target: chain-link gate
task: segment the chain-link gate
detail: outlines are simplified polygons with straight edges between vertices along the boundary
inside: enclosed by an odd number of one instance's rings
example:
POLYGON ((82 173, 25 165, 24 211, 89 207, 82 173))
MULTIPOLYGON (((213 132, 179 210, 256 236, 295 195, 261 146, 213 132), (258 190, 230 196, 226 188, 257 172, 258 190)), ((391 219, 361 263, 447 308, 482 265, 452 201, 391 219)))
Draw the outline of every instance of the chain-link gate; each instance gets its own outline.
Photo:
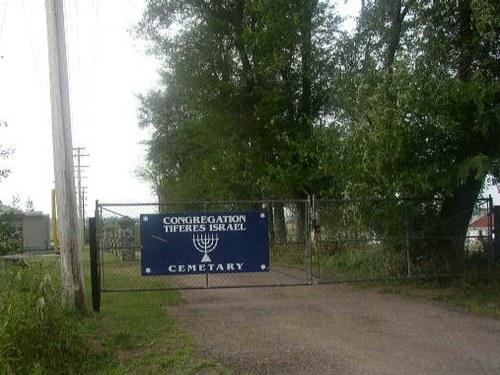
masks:
POLYGON ((307 200, 289 201, 201 202, 157 204, 119 204, 97 203, 96 210, 96 242, 98 249, 100 284, 100 291, 128 291, 182 289, 278 286, 305 285, 312 283, 311 262, 311 250, 308 226, 309 220, 309 205, 307 200), (140 215, 176 213, 175 214, 216 212, 220 214, 239 212, 263 211, 268 217, 269 249, 269 272, 223 273, 208 272, 201 274, 172 275, 148 277, 141 275, 140 215))

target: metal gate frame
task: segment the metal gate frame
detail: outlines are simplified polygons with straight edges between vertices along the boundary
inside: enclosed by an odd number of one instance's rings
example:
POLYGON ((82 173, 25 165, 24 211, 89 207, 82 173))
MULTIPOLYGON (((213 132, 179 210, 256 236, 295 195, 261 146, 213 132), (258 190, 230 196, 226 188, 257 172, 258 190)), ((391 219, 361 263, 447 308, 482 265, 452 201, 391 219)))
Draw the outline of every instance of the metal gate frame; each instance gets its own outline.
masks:
MULTIPOLYGON (((93 292, 97 295, 103 292, 170 290, 257 287, 267 287, 309 285, 313 284, 311 241, 309 228, 310 222, 310 200, 259 200, 251 201, 173 202, 164 204, 152 203, 102 203, 96 202, 95 219, 90 221, 91 243, 91 263, 93 292), (270 260, 270 272, 222 274, 208 273, 198 275, 141 277, 139 260, 140 256, 140 245, 137 240, 139 214, 167 212, 213 212, 248 211, 257 210, 266 210, 269 216, 270 260), (277 243, 274 234, 275 213, 277 206, 283 207, 283 217, 287 238, 285 242, 277 243), (128 239, 124 237, 126 231, 129 235, 128 239), (302 214, 302 221, 297 219, 302 214), (298 238, 300 232, 302 237, 298 238)), ((96 299, 95 306, 98 310, 100 304, 96 299)))

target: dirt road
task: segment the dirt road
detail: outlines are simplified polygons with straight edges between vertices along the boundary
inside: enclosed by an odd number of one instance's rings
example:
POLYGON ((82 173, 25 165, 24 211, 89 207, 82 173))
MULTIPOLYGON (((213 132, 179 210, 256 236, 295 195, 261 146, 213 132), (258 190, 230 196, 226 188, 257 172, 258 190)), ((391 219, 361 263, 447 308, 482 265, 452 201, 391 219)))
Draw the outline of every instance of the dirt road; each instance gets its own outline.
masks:
POLYGON ((418 300, 367 290, 362 290, 345 285, 316 285, 304 287, 203 290, 185 291, 183 295, 187 303, 170 310, 196 338, 202 354, 214 357, 233 368, 240 374, 250 372, 258 374, 337 374, 384 375, 427 374, 472 375, 477 374, 500 375, 500 319, 479 318, 437 302, 418 300))

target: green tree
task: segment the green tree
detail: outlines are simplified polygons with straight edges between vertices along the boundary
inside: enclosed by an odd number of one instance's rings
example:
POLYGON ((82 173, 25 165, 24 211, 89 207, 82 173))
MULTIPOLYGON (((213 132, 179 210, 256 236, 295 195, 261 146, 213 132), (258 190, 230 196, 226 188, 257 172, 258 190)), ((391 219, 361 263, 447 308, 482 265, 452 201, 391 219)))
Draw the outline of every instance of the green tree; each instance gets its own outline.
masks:
POLYGON ((149 2, 139 29, 140 35, 153 41, 155 54, 165 59, 162 75, 162 88, 141 96, 140 124, 153 127, 153 136, 149 143, 148 168, 154 170, 154 184, 162 191, 160 195, 174 199, 303 198, 309 194, 325 190, 326 180, 334 179, 330 169, 322 165, 320 154, 333 145, 326 144, 323 129, 327 116, 330 65, 335 57, 330 48, 337 21, 325 5, 312 0, 290 1, 239 1, 234 2, 174 1, 149 2), (175 23, 180 31, 175 34, 168 31, 175 23))
POLYGON ((459 239, 453 251, 462 245, 473 209, 485 175, 489 172, 498 174, 500 117, 500 96, 499 69, 500 65, 499 4, 493 1, 365 1, 356 33, 346 44, 352 64, 340 88, 349 93, 339 104, 348 126, 346 136, 349 140, 350 159, 355 167, 350 175, 349 194, 388 197, 402 196, 439 198, 441 204, 433 204, 437 224, 431 235, 459 239))

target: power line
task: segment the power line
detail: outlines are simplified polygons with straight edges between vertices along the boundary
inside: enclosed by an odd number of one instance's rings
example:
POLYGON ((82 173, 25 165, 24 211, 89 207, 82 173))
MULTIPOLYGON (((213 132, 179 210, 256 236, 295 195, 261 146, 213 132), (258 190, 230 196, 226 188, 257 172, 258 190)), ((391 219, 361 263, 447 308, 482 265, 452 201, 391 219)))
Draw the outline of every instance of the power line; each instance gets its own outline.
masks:
POLYGON ((93 0, 92 3, 93 8, 92 11, 94 18, 95 23, 94 26, 94 34, 92 35, 93 41, 92 45, 93 45, 92 67, 92 71, 91 75, 92 79, 92 89, 91 98, 92 112, 91 125, 95 126, 96 121, 97 103, 97 69, 98 63, 97 63, 99 35, 100 35, 99 28, 99 4, 98 0, 93 0))
MULTIPOLYGON (((27 34, 30 46, 32 58, 33 63, 39 90, 41 97, 45 97, 49 88, 47 86, 46 82, 43 82, 41 77, 40 71, 40 67, 39 58, 36 57, 40 55, 37 52, 35 47, 36 43, 34 43, 33 38, 32 28, 30 26, 30 22, 24 0, 22 0, 21 3, 23 9, 23 13, 26 27, 27 34), (47 91, 44 91, 45 88, 47 91)), ((51 116, 49 107, 44 105, 41 110, 42 114, 41 114, 49 124, 51 121, 51 116)))
POLYGON ((31 31, 27 14, 24 0, 21 1, 21 2, 23 9, 24 18, 26 23, 27 33, 28 31, 28 37, 31 49, 33 61, 34 61, 35 71, 37 78, 39 88, 42 95, 43 95, 43 90, 40 76, 39 67, 38 61, 36 56, 35 49, 31 33, 31 31))
POLYGON ((78 62, 79 58, 78 53, 78 44, 73 40, 78 26, 77 21, 78 17, 74 15, 73 10, 71 6, 75 4, 66 0, 62 0, 64 7, 64 13, 63 17, 66 21, 64 25, 66 37, 66 50, 68 62, 68 68, 67 66, 69 85, 69 91, 71 110, 71 120, 73 125, 72 130, 73 135, 78 132, 79 106, 80 101, 76 94, 79 90, 75 89, 76 83, 77 83, 76 78, 79 74, 78 67, 78 62))
POLYGON ((2 37, 4 25, 5 24, 5 20, 8 4, 8 0, 6 0, 4 9, 2 18, 2 22, 0 28, 0 42, 2 37))
POLYGON ((78 210, 79 216, 81 220, 85 218, 84 214, 85 210, 84 207, 85 203, 83 198, 84 196, 83 192, 82 179, 85 179, 87 177, 82 175, 83 169, 90 166, 82 164, 82 159, 91 156, 84 153, 85 147, 73 147, 73 156, 75 160, 74 167, 75 167, 77 188, 78 206, 78 210))

